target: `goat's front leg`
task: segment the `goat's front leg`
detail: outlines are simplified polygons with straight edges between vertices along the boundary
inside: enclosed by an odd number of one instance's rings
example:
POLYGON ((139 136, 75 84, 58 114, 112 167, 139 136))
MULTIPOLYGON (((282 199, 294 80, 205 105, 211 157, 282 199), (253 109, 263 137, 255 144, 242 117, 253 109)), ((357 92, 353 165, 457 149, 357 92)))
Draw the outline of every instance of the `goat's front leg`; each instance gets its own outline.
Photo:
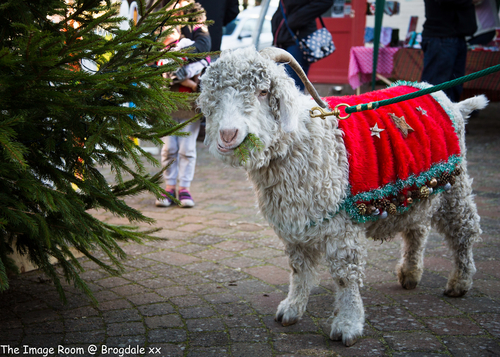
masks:
POLYGON ((321 257, 320 252, 313 247, 309 247, 300 245, 289 245, 286 250, 289 256, 289 263, 292 270, 288 295, 286 299, 279 304, 276 315, 275 320, 282 323, 283 326, 295 324, 303 314, 306 309, 310 291, 315 285, 317 281, 317 265, 321 257))
POLYGON ((359 289, 362 285, 363 272, 365 261, 365 250, 361 242, 362 234, 351 231, 346 237, 339 240, 333 239, 327 242, 326 250, 327 254, 326 258, 329 264, 329 268, 336 286, 334 308, 331 327, 330 338, 333 340, 341 340, 347 346, 351 346, 356 343, 358 338, 362 335, 365 319, 363 303, 360 294, 359 289))

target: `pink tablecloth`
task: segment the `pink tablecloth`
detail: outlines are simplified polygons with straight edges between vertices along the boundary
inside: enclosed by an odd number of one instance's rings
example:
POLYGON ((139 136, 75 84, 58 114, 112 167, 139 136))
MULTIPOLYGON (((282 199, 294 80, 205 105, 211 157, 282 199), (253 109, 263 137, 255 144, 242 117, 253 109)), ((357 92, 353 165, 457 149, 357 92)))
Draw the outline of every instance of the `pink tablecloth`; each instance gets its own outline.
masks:
MULTIPOLYGON (((373 48, 370 48, 362 46, 357 46, 355 47, 351 47, 350 54, 350 58, 348 76, 349 83, 354 90, 359 87, 364 83, 371 82, 373 62, 373 48)), ((396 47, 384 47, 379 49, 379 53, 377 67, 377 73, 387 77, 391 75, 393 68, 393 60, 394 54, 400 49, 396 47)))

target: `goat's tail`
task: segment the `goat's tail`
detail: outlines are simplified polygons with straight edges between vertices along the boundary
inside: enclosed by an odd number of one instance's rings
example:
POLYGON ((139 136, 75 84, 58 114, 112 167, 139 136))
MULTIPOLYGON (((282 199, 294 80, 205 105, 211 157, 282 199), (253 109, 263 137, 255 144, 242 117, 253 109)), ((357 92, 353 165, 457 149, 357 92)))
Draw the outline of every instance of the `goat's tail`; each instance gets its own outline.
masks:
POLYGON ((487 106, 489 101, 488 100, 485 95, 480 95, 469 98, 458 103, 457 104, 459 110, 464 118, 468 117, 472 111, 477 110, 483 109, 487 106))

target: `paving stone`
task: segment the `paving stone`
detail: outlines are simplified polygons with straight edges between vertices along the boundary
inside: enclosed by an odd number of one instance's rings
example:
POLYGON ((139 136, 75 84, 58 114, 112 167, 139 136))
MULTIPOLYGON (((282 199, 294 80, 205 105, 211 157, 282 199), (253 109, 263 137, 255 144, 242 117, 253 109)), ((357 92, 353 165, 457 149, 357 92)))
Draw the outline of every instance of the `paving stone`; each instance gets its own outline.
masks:
POLYGON ((207 248, 206 246, 195 244, 189 244, 174 248, 173 251, 186 254, 191 254, 200 252, 206 250, 207 248))
POLYGON ((131 346, 141 346, 139 347, 145 346, 146 342, 146 340, 145 336, 111 336, 106 339, 106 345, 109 347, 125 348, 131 346))
POLYGON ((219 331, 225 331, 225 326, 221 318, 207 318, 205 319, 191 319, 186 321, 187 328, 191 332, 198 332, 219 331))
POLYGON ((496 356, 500 355, 500 345, 495 341, 490 339, 482 338, 467 338, 462 336, 462 337, 443 338, 443 342, 449 350, 453 356, 462 357, 489 357, 496 356))
POLYGON ((230 328, 235 328, 256 327, 264 327, 264 323, 261 322, 259 317, 255 315, 240 315, 234 316, 233 314, 233 317, 225 317, 223 320, 226 325, 230 328))
POLYGON ((214 307, 220 315, 231 317, 234 316, 238 316, 251 314, 255 313, 253 309, 245 302, 240 302, 236 303, 232 303, 215 305, 214 307))
POLYGON ((227 292, 227 288, 222 285, 224 284, 214 283, 210 283, 208 284, 204 284, 192 286, 190 286, 190 290, 199 295, 215 294, 223 293, 227 292))
MULTIPOLYGON (((257 259, 265 259, 283 255, 282 251, 275 249, 264 247, 259 248, 249 249, 241 252, 241 255, 242 254, 249 257, 257 259)), ((261 241, 258 243, 262 243, 261 241)))
POLYGON ((158 277, 153 279, 141 280, 137 281, 136 283, 141 285, 147 288, 154 289, 161 288, 173 285, 175 285, 175 282, 167 278, 163 277, 158 277))
POLYGON ((445 300, 450 303, 450 304, 467 313, 500 313, 500 304, 492 299, 485 297, 471 298, 466 295, 464 298, 446 298, 445 300))
POLYGON ((231 348, 233 357, 255 357, 257 356, 262 357, 269 357, 273 356, 271 347, 269 344, 259 343, 234 343, 231 348))
POLYGON ((472 319, 479 323, 482 327, 488 331, 489 333, 498 338, 500 338, 500 314, 475 314, 471 315, 472 319))
POLYGON ((225 240, 225 238, 217 236, 205 235, 200 235, 196 237, 195 237, 190 240, 193 243, 204 245, 215 245, 215 244, 225 240))
POLYGON ((194 348, 190 348, 187 352, 187 357, 219 357, 230 356, 229 349, 229 347, 192 347, 194 348))
POLYGON ((396 351, 424 351, 428 352, 445 351, 445 348, 436 337, 431 334, 427 332, 420 332, 394 333, 383 335, 384 339, 388 343, 390 347, 396 351))
POLYGON ((124 285, 114 288, 110 289, 114 292, 121 296, 124 296, 136 294, 141 294, 148 290, 144 287, 139 285, 134 284, 130 284, 128 285, 124 285))
POLYGON ((482 328, 467 318, 454 317, 452 318, 436 318, 428 319, 424 320, 425 324, 430 328, 430 330, 439 335, 480 335, 485 333, 482 328))
POLYGON ((22 341, 22 345, 27 345, 35 348, 46 347, 54 347, 54 348, 58 345, 63 343, 63 334, 49 333, 51 334, 42 334, 28 335, 24 336, 22 341))
POLYGON ((189 296, 185 297, 174 297, 169 299, 170 302, 176 306, 180 308, 183 308, 193 306, 206 306, 207 302, 201 298, 196 296, 189 296))
POLYGON ((365 338, 358 340, 356 344, 348 348, 344 346, 341 341, 330 341, 329 345, 330 343, 329 352, 337 353, 333 356, 353 357, 382 356, 388 356, 387 350, 385 346, 379 340, 372 338, 365 338))
POLYGON ((219 261, 228 258, 233 257, 235 254, 231 252, 226 251, 214 248, 211 248, 198 253, 192 254, 202 259, 205 259, 215 261, 219 261))
POLYGON ((438 353, 416 352, 403 352, 401 353, 397 353, 393 354, 393 357, 444 357, 448 355, 444 354, 438 353))
POLYGON ((142 293, 144 294, 140 294, 128 296, 128 300, 132 302, 133 304, 137 305, 141 305, 153 303, 161 302, 165 300, 164 297, 161 296, 155 293, 142 293))
POLYGON ((269 284, 275 285, 284 284, 288 283, 290 279, 290 272, 282 269, 275 266, 270 265, 261 266, 252 268, 248 268, 244 269, 245 272, 269 284))
POLYGON ((97 284, 105 288, 111 288, 120 286, 125 285, 130 283, 129 281, 121 277, 109 277, 111 278, 107 278, 96 281, 97 284))
POLYGON ((103 319, 100 317, 90 317, 88 318, 79 318, 67 319, 64 321, 65 331, 90 331, 98 329, 104 329, 103 319))
POLYGON ((144 321, 147 327, 150 329, 166 328, 173 327, 183 327, 183 323, 181 317, 175 314, 169 314, 171 315, 152 316, 144 317, 144 321))
POLYGON ((64 345, 79 343, 87 344, 99 344, 104 343, 106 338, 106 334, 105 330, 96 330, 94 331, 88 331, 66 332, 65 334, 64 341, 64 345))
POLYGON ((206 306, 202 307, 193 307, 189 308, 179 309, 179 311, 182 317, 186 319, 199 318, 210 317, 215 315, 215 314, 214 310, 210 307, 206 306))
POLYGON ((123 323, 112 323, 107 325, 107 334, 110 336, 120 336, 135 335, 144 334, 145 330, 144 326, 142 322, 125 322, 123 323))
POLYGON ((231 293, 221 293, 219 294, 213 294, 205 295, 203 296, 205 300, 212 304, 219 304, 223 303, 223 304, 232 302, 236 302, 240 300, 240 298, 235 295, 231 293))
POLYGON ((147 258, 171 265, 177 266, 181 266, 195 262, 199 261, 199 259, 193 256, 169 251, 163 251, 159 252, 153 253, 146 255, 147 258))
POLYGON ((168 287, 159 289, 155 289, 155 292, 162 296, 166 298, 169 298, 175 296, 181 296, 190 294, 190 290, 183 286, 170 286, 172 287, 168 287))
POLYGON ((279 352, 296 352, 300 354, 300 350, 319 350, 317 351, 325 350, 328 348, 325 336, 313 334, 287 334, 285 335, 281 334, 273 336, 274 342, 274 348, 279 352))
POLYGON ((170 265, 164 264, 156 264, 148 268, 148 270, 162 277, 170 278, 177 277, 189 274, 191 273, 180 267, 175 267, 170 265))
POLYGON ((239 342, 266 342, 270 339, 270 335, 266 329, 262 328, 238 328, 234 329, 231 329, 229 333, 230 333, 230 337, 232 341, 239 342))
POLYGON ((271 293, 267 294, 254 294, 246 296, 248 301, 251 305, 257 312, 261 314, 265 314, 269 315, 270 314, 274 315, 279 304, 286 296, 280 293, 271 293))
POLYGON ((366 318, 376 329, 384 331, 420 330, 425 328, 424 326, 402 308, 390 306, 374 306, 372 307, 367 307, 365 313, 366 318))
POLYGON ((201 262, 199 263, 195 263, 188 265, 184 266, 185 269, 194 272, 202 272, 220 269, 220 265, 218 263, 208 262, 201 262))
POLYGON ((124 299, 120 299, 116 300, 113 300, 100 303, 98 307, 100 311, 106 311, 111 310, 124 309, 131 308, 132 306, 130 302, 124 299))
POLYGON ((189 286, 194 285, 204 284, 210 282, 210 281, 205 278, 198 275, 182 275, 184 276, 177 277, 173 277, 172 279, 176 284, 189 286))
POLYGON ((137 309, 144 316, 152 316, 169 314, 174 312, 175 311, 172 305, 168 303, 160 303, 158 304, 151 304, 139 306, 137 309))
POLYGON ((206 279, 220 283, 236 282, 240 280, 247 279, 248 277, 246 274, 234 269, 221 269, 212 271, 204 273, 204 276, 206 279))
POLYGON ((463 314, 461 311, 453 307, 444 300, 435 296, 429 295, 413 295, 409 296, 398 296, 393 298, 407 308, 416 315, 424 317, 451 316, 463 314))
POLYGON ((30 335, 31 334, 36 334, 59 333, 63 333, 64 331, 64 325, 62 321, 58 320, 56 321, 51 321, 40 323, 27 325, 25 326, 25 330, 26 334, 30 335))
POLYGON ((226 332, 190 332, 190 340, 192 345, 195 346, 211 347, 212 346, 225 346, 229 344, 229 337, 226 332))
POLYGON ((255 293, 267 293, 272 292, 276 289, 270 285, 258 280, 254 279, 248 279, 246 280, 241 280, 235 283, 228 286, 227 287, 231 292, 237 295, 243 295, 255 293))
POLYGON ((106 323, 125 322, 135 321, 139 321, 141 320, 141 316, 137 310, 133 309, 124 309, 122 310, 117 310, 107 311, 102 314, 103 318, 106 323))
POLYGON ((240 252, 240 251, 248 249, 253 248, 253 244, 245 242, 239 241, 232 240, 228 241, 224 241, 213 246, 219 249, 220 249, 232 252, 240 252))
POLYGON ((186 341, 187 337, 186 331, 178 329, 164 328, 166 329, 159 329, 149 330, 147 334, 148 338, 148 341, 154 343, 154 342, 161 343, 177 343, 186 341))

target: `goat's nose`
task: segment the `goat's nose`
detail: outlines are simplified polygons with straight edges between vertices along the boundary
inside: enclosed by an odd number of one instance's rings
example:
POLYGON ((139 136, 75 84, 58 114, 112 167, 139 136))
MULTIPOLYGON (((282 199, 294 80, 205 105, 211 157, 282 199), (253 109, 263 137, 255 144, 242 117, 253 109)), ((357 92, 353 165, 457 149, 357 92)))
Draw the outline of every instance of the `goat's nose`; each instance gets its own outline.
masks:
POLYGON ((220 136, 222 140, 225 144, 231 144, 236 138, 238 133, 238 129, 223 129, 225 130, 220 130, 220 136))

